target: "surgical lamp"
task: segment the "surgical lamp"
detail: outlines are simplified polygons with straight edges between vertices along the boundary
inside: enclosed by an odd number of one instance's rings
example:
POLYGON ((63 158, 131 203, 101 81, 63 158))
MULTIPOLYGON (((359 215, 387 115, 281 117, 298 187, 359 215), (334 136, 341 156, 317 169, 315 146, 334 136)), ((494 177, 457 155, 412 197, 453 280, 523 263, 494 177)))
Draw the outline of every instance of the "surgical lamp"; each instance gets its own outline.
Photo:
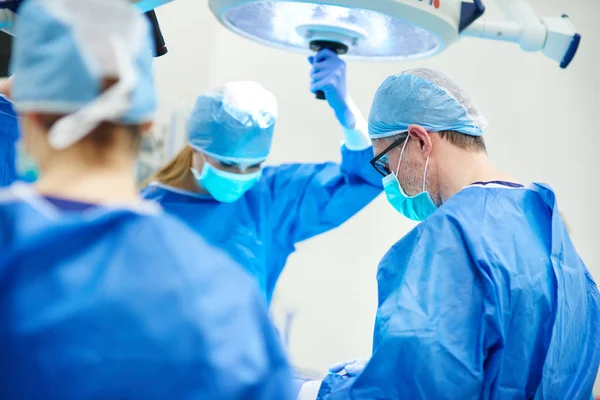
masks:
POLYGON ((480 19, 485 9, 483 0, 466 1, 456 0, 223 0, 209 0, 209 8, 224 26, 237 34, 258 42, 282 49, 305 53, 327 48, 345 56, 350 60, 383 61, 415 60, 439 54, 462 37, 467 36, 518 43, 523 50, 534 52, 540 51, 564 68, 568 66, 577 51, 580 39, 567 16, 538 19, 526 0, 495 0, 507 17, 505 21, 490 22, 480 19))
MULTIPOLYGON (((155 57, 159 57, 164 55, 168 52, 160 26, 154 10, 155 7, 166 3, 173 0, 130 0, 143 12, 144 12, 151 26, 153 38, 155 45, 155 57)), ((13 27, 16 22, 18 13, 18 8, 21 4, 23 0, 0 0, 0 30, 12 35, 13 35, 13 27)))

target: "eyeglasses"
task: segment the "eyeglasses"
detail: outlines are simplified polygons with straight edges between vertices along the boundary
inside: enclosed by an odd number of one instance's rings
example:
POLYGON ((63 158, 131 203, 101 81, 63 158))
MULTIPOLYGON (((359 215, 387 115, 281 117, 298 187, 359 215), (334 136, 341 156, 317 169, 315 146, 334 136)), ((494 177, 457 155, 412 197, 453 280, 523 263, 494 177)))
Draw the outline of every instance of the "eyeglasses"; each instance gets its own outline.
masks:
POLYGON ((407 140, 408 136, 408 132, 404 135, 396 140, 389 146, 378 155, 371 160, 370 163, 376 171, 384 177, 388 176, 391 172, 389 168, 389 161, 387 155, 391 150, 397 147, 402 144, 407 140))

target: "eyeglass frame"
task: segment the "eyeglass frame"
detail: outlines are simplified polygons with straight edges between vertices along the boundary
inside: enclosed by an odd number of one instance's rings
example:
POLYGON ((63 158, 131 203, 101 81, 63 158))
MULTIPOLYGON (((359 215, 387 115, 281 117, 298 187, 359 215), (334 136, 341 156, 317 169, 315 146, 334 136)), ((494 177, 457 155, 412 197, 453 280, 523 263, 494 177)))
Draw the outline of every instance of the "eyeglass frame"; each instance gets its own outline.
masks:
POLYGON ((392 173, 388 167, 384 167, 377 163, 380 159, 387 155, 390 151, 404 143, 408 139, 409 135, 409 131, 405 131, 397 134, 398 135, 406 135, 397 139, 379 154, 373 158, 370 162, 371 166, 381 175, 385 177, 392 173), (379 167, 383 168, 380 171, 379 167))

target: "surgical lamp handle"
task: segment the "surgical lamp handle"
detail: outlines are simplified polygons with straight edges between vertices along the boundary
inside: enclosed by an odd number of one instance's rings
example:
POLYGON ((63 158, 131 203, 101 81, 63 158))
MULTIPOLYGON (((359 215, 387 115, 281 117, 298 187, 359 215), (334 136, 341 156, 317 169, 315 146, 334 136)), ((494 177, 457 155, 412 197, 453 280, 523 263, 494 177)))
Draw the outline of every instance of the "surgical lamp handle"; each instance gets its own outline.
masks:
MULTIPOLYGON (((314 40, 309 44, 311 49, 317 52, 323 49, 327 49, 332 51, 339 55, 346 54, 348 50, 348 46, 342 43, 326 40, 314 40)), ((326 100, 326 96, 324 91, 320 90, 315 92, 316 99, 321 100, 326 100)))
POLYGON ((152 27, 153 39, 155 46, 155 52, 154 57, 160 57, 166 54, 168 51, 156 14, 154 10, 152 10, 145 13, 145 14, 149 21, 152 27))
POLYGON ((459 29, 459 33, 463 32, 467 28, 484 14, 485 10, 485 7, 481 0, 473 0, 473 2, 462 2, 459 29))

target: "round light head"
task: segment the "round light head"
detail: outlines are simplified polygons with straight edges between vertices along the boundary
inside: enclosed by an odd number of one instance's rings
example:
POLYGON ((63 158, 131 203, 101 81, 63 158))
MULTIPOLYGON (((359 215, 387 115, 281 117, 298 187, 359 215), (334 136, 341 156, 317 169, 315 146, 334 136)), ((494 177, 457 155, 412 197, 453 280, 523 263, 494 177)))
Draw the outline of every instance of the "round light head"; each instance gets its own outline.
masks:
POLYGON ((247 38, 276 47, 299 52, 311 52, 309 44, 315 40, 326 40, 342 43, 348 46, 347 57, 351 59, 360 59, 378 61, 415 59, 431 56, 440 52, 458 38, 458 26, 460 14, 460 0, 338 0, 328 1, 284 0, 267 1, 253 0, 209 0, 210 8, 225 27, 247 38))

